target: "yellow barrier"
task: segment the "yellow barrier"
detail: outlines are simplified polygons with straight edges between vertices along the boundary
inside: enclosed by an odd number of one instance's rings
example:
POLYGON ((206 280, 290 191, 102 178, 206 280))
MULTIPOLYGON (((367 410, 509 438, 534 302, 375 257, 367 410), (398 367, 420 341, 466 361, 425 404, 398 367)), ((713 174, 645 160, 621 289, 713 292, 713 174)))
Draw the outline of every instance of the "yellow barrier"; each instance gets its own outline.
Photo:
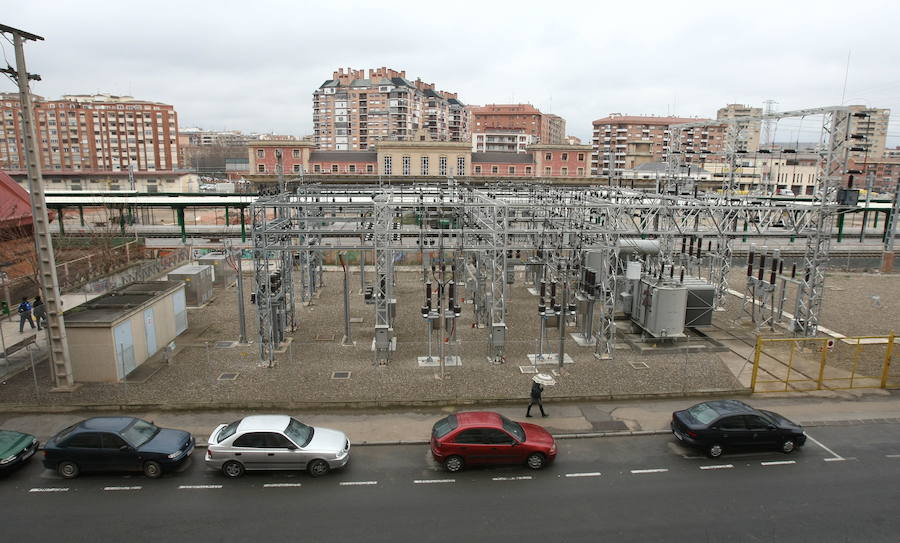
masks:
POLYGON ((895 337, 895 333, 883 336, 864 336, 840 338, 765 338, 758 335, 755 347, 750 389, 754 392, 780 392, 866 388, 900 388, 900 369, 892 365, 895 337))

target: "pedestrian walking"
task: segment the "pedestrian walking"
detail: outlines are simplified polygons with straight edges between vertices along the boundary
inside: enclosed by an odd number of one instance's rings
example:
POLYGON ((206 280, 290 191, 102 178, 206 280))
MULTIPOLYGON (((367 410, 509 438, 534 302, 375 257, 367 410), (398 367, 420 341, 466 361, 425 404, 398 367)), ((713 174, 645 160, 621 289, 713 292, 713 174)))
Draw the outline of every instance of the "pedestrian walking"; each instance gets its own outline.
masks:
POLYGON ((42 301, 40 296, 36 296, 32 305, 32 312, 34 317, 37 322, 37 328, 39 331, 43 329, 43 327, 47 327, 47 318, 46 307, 42 301))
POLYGON ((526 417, 531 417, 530 412, 533 405, 537 404, 543 417, 547 417, 548 415, 544 410, 542 400, 542 393, 544 389, 544 384, 551 385, 555 384, 553 377, 548 374, 538 374, 533 377, 533 382, 530 397, 531 399, 526 412, 526 417))
POLYGON ((22 300, 18 307, 18 312, 20 316, 20 333, 24 333, 24 326, 26 319, 29 324, 33 330, 35 326, 32 316, 32 306, 28 301, 26 297, 22 297, 22 300))

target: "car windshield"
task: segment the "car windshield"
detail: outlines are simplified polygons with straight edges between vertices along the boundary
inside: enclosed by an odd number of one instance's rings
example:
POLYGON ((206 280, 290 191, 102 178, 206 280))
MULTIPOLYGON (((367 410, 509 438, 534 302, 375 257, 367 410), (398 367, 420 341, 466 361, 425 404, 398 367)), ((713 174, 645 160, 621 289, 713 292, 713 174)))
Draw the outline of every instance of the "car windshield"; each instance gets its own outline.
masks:
POLYGON ((236 421, 227 425, 221 429, 217 436, 216 442, 219 443, 232 436, 236 431, 241 421, 236 421))
POLYGON ((450 415, 435 423, 433 427, 433 435, 437 440, 443 437, 458 426, 456 415, 450 415))
POLYGON ((295 419, 291 418, 287 427, 284 432, 293 442, 301 447, 306 447, 312 439, 314 432, 314 428, 300 422, 295 419))
POLYGON ((505 430, 516 438, 518 441, 523 442, 525 441, 525 434, 524 430, 521 425, 501 415, 501 419, 504 430, 505 430))
POLYGON ((137 448, 150 440, 159 432, 159 428, 150 423, 140 419, 136 419, 135 422, 121 433, 121 437, 133 447, 137 448))
POLYGON ((713 409, 708 404, 702 403, 688 409, 688 413, 696 420, 703 424, 708 424, 714 420, 719 416, 719 413, 713 409))

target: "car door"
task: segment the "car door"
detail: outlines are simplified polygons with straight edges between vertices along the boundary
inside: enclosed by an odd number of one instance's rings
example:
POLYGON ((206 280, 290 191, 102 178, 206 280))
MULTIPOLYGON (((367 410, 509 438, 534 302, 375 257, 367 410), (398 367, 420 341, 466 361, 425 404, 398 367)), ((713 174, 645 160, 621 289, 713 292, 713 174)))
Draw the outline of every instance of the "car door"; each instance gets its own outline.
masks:
POLYGON ((133 471, 140 468, 140 463, 137 457, 137 452, 122 439, 119 435, 107 432, 100 433, 101 443, 101 447, 98 453, 98 457, 102 456, 102 461, 105 465, 107 469, 117 471, 133 471))
POLYGON ((269 469, 268 467, 271 463, 270 459, 267 455, 267 441, 265 436, 266 432, 248 432, 237 437, 232 444, 232 455, 234 459, 242 463, 247 470, 269 469))
POLYGON ((266 457, 269 464, 269 469, 287 470, 304 469, 308 460, 292 442, 286 437, 280 433, 274 432, 264 433, 266 444, 266 457))
POLYGON ((730 448, 741 448, 752 444, 752 439, 746 427, 743 415, 736 415, 725 417, 719 420, 716 425, 720 441, 723 447, 730 448))
POLYGON ((744 419, 749 431, 752 435, 752 446, 768 448, 773 447, 778 443, 780 437, 780 433, 777 428, 768 421, 757 415, 746 415, 744 419))
POLYGON ((101 449, 101 443, 100 434, 95 432, 84 432, 75 435, 66 440, 60 460, 68 460, 76 463, 82 471, 90 471, 104 468, 101 460, 102 455, 98 454, 101 449))
POLYGON ((512 464, 524 462, 523 447, 519 446, 517 441, 504 431, 496 428, 485 428, 483 431, 484 439, 491 446, 485 451, 490 457, 489 462, 500 464, 512 464))
POLYGON ((486 445, 483 437, 481 428, 468 428, 458 433, 453 439, 454 447, 454 453, 462 456, 466 463, 473 464, 485 463, 487 456, 485 452, 486 445))

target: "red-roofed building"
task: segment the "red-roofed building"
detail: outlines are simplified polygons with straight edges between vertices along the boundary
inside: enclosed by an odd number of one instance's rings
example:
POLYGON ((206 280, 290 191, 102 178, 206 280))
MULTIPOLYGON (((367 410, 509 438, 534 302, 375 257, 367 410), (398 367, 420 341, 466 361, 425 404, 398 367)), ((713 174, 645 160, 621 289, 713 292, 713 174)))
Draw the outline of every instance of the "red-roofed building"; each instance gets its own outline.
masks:
POLYGON ((0 231, 10 231, 20 229, 30 229, 32 224, 32 212, 29 193, 4 172, 0 170, 0 231))

